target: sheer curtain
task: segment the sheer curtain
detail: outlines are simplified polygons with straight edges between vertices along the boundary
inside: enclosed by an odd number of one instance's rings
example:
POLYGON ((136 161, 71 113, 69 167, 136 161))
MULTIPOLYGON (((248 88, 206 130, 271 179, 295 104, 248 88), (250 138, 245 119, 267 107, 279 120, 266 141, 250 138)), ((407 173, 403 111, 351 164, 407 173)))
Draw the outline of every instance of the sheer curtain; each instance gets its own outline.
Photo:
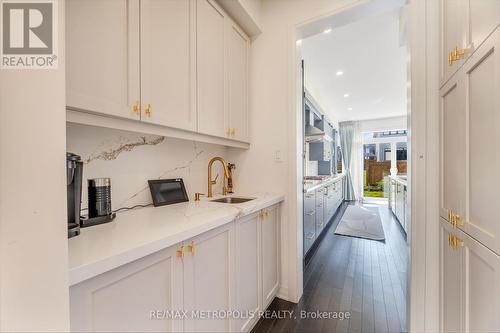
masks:
POLYGON ((344 181, 344 196, 345 200, 362 200, 363 178, 363 167, 362 144, 362 135, 359 122, 350 121, 339 123, 339 127, 340 141, 346 177, 344 181))

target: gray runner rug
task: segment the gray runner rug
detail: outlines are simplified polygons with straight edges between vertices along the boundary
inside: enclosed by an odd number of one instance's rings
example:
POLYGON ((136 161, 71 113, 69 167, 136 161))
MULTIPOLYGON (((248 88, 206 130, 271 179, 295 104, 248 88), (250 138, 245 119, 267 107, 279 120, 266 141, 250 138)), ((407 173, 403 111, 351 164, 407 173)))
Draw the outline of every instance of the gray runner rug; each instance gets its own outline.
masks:
POLYGON ((385 236, 378 208, 369 208, 357 205, 349 205, 344 214, 335 231, 335 234, 343 235, 382 241, 380 240, 385 240, 385 236))

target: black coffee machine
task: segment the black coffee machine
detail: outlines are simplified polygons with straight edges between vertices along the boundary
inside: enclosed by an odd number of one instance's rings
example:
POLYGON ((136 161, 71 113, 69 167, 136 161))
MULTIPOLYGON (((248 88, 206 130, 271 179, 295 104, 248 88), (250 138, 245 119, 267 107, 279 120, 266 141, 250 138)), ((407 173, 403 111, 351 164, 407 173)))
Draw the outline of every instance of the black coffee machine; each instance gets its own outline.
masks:
POLYGON ((80 224, 81 218, 80 214, 81 210, 82 183, 83 167, 83 162, 80 156, 71 153, 67 153, 67 161, 66 165, 67 169, 67 205, 68 227, 68 238, 79 235, 80 233, 80 224))

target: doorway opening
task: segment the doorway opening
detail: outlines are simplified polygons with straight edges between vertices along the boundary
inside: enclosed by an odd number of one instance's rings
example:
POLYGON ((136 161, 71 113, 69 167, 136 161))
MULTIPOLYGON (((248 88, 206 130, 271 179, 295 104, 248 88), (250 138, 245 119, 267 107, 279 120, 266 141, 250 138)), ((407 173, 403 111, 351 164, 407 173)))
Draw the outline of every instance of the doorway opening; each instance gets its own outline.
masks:
POLYGON ((255 330, 287 331, 296 330, 341 332, 368 331, 407 331, 407 278, 409 263, 409 207, 408 146, 407 139, 410 89, 409 52, 406 42, 406 22, 404 0, 399 5, 372 12, 364 10, 348 19, 349 13, 343 12, 341 20, 335 22, 335 16, 321 33, 308 36, 297 41, 297 49, 301 62, 301 85, 303 146, 297 153, 303 157, 303 186, 301 198, 303 210, 303 295, 297 305, 277 299, 271 306, 271 310, 288 310, 307 315, 285 320, 262 320, 255 330), (306 314, 315 311, 331 313, 335 318, 320 319, 306 314))

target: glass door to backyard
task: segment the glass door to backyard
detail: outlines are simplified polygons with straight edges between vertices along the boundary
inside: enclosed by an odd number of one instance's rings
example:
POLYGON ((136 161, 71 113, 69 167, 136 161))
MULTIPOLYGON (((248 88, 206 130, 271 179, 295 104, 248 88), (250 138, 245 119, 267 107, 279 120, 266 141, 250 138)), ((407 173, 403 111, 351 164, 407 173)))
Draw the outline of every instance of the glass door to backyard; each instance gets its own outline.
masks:
POLYGON ((390 187, 389 176, 406 176, 407 170, 407 130, 393 130, 391 131, 371 132, 363 133, 364 176, 364 189, 363 194, 365 198, 374 198, 387 199, 389 196, 390 187))

